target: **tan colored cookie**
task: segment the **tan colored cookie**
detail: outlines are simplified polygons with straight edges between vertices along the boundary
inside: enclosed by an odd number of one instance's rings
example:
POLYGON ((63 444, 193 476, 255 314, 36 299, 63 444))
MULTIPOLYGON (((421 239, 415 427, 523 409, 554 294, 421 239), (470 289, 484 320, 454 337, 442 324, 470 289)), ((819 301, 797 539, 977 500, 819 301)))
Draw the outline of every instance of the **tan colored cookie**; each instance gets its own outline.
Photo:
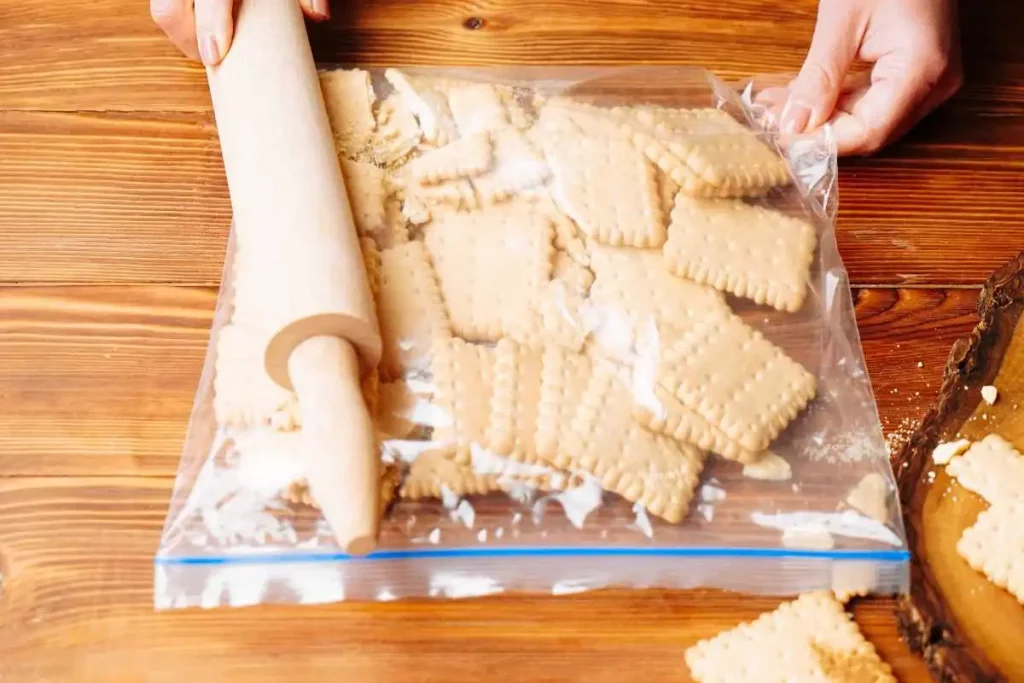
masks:
POLYGON ((702 417, 699 413, 684 406, 666 390, 652 381, 639 381, 634 380, 634 397, 633 417, 641 425, 649 430, 701 449, 713 452, 727 459, 746 464, 756 462, 761 455, 744 448, 702 417))
POLYGON ((383 380, 389 382, 402 378, 406 373, 427 370, 433 345, 436 339, 448 339, 451 335, 451 329, 434 272, 424 243, 415 241, 386 250, 381 255, 381 291, 378 301, 378 316, 383 348, 379 369, 383 380))
POLYGON ((372 109, 375 97, 368 72, 361 70, 345 70, 340 69, 319 72, 320 84, 332 130, 339 150, 344 156, 354 157, 362 153, 369 143, 376 127, 372 109))
POLYGON ((381 383, 379 387, 379 399, 376 414, 376 423, 378 428, 386 437, 396 439, 405 439, 414 433, 420 425, 420 408, 425 405, 424 399, 411 389, 407 382, 400 380, 395 382, 381 383))
POLYGON ((360 246, 371 294, 375 303, 379 302, 379 298, 381 285, 381 257, 380 250, 374 240, 368 237, 364 237, 360 239, 360 246))
POLYGON ((513 204, 493 207, 474 213, 449 213, 438 216, 425 228, 425 243, 435 268, 453 332, 470 341, 496 341, 510 329, 520 329, 529 324, 541 293, 551 276, 553 252, 553 232, 550 220, 528 207, 513 204))
POLYGON ((371 236, 383 228, 385 221, 385 172, 372 164, 342 159, 341 165, 350 204, 358 233, 362 236, 371 236))
POLYGON ((680 192, 680 187, 672 178, 663 172, 659 172, 658 176, 659 192, 663 216, 667 223, 675 205, 676 197, 680 192))
POLYGON ((489 450, 516 462, 532 463, 537 460, 535 440, 541 384, 542 353, 538 350, 518 344, 510 339, 500 339, 495 348, 494 390, 492 395, 486 441, 489 450))
POLYGON ((381 230, 373 234, 373 238, 380 249, 387 249, 407 243, 409 239, 409 222, 404 213, 402 202, 396 198, 390 196, 385 202, 384 224, 381 230))
POLYGON ((445 423, 435 426, 433 437, 439 449, 452 452, 458 461, 465 464, 471 462, 471 446, 483 446, 489 419, 489 406, 493 394, 495 355, 494 349, 454 339, 435 342, 430 366, 434 393, 433 402, 445 419, 445 423))
POLYGON ((389 168, 405 160, 422 140, 423 134, 412 111, 405 100, 397 93, 391 93, 381 104, 376 116, 377 128, 371 146, 373 159, 383 166, 389 168))
POLYGON ((483 495, 501 490, 495 475, 476 472, 471 464, 458 459, 451 451, 444 449, 421 452, 410 465, 399 491, 400 498, 411 500, 417 500, 425 498, 443 498, 447 496, 461 497, 471 495, 483 495))
POLYGON ((963 455, 952 459, 946 468, 947 474, 956 478, 960 485, 978 494, 991 504, 995 505, 1024 499, 1024 455, 1015 450, 1010 443, 996 434, 990 434, 980 441, 973 443, 963 455))
POLYGON ((489 204, 503 201, 518 193, 539 188, 550 176, 550 168, 539 152, 522 132, 512 128, 507 128, 492 133, 494 163, 491 170, 473 178, 472 182, 483 204, 489 204))
POLYGON ((564 252, 577 263, 584 267, 589 266, 589 253, 581 237, 581 233, 572 219, 565 215, 550 196, 541 194, 534 201, 534 205, 537 209, 551 220, 555 230, 555 236, 554 243, 556 248, 564 252))
POLYGON ((256 427, 265 426, 280 430, 290 430, 297 427, 301 422, 296 395, 276 384, 265 371, 259 338, 251 327, 237 324, 227 324, 218 331, 214 384, 214 413, 218 425, 233 427, 256 427))
POLYGON ((590 260, 595 279, 590 296, 597 322, 596 331, 598 345, 606 355, 619 356, 618 347, 627 349, 630 356, 646 355, 656 359, 659 347, 667 343, 662 326, 669 325, 683 330, 730 317, 731 313, 722 295, 715 290, 671 275, 666 270, 659 250, 621 249, 595 247, 590 250, 590 260))
POLYGON ((785 160, 754 133, 737 122, 726 112, 714 108, 681 112, 669 118, 654 116, 645 120, 642 113, 635 117, 640 124, 634 129, 633 140, 655 164, 681 186, 682 191, 694 196, 730 197, 760 194, 768 189, 790 183, 790 177, 785 160))
POLYGON ((553 196, 557 204, 590 237, 604 244, 615 246, 658 247, 664 243, 666 234, 659 189, 654 168, 629 140, 613 135, 603 137, 563 132, 544 137, 544 152, 554 175, 553 196))
POLYGON ((795 601, 784 603, 776 610, 708 640, 701 641, 686 651, 685 660, 696 683, 823 683, 829 681, 859 681, 875 683, 896 683, 890 667, 881 660, 873 646, 863 637, 852 617, 830 593, 820 592, 804 594, 795 601))
POLYGON ((1024 497, 1011 502, 1001 502, 980 513, 975 524, 965 530, 957 545, 958 552, 975 570, 983 573, 996 585, 1009 591, 1024 606, 1024 497))
POLYGON ((805 299, 816 242, 815 230, 809 223, 762 207, 748 204, 740 200, 696 199, 680 193, 676 198, 663 251, 667 267, 674 274, 785 311, 799 311, 805 299))
POLYGON ((806 405, 815 394, 816 378, 737 317, 731 315, 703 321, 666 332, 660 352, 657 382, 683 405, 698 414, 744 448, 755 453, 766 449, 778 434, 806 405))
POLYGON ((487 132, 480 132, 458 139, 445 146, 428 152, 411 160, 407 166, 412 181, 424 185, 437 185, 446 181, 474 177, 491 168, 493 160, 491 139, 487 132))
POLYGON ((455 137, 455 127, 444 96, 435 90, 425 86, 398 69, 386 69, 384 76, 394 89, 395 93, 400 97, 415 116, 422 131, 424 141, 437 146, 443 146, 455 137))
POLYGON ((411 222, 418 225, 430 221, 435 215, 449 212, 470 211, 480 208, 480 203, 470 179, 461 178, 429 186, 416 183, 411 184, 405 188, 405 204, 403 212, 411 222), (406 207, 412 207, 408 211, 406 207))
POLYGON ((448 104, 460 135, 466 136, 498 130, 510 126, 509 119, 504 105, 498 92, 494 86, 482 83, 465 83, 448 88, 447 94, 448 104))
POLYGON ((703 466, 705 454, 697 449, 645 430, 631 418, 633 400, 623 368, 602 362, 593 365, 593 371, 570 427, 554 460, 555 466, 571 471, 588 471, 601 481, 602 487, 644 507, 647 511, 672 523, 678 523, 685 517, 703 466))
POLYGON ((591 362, 587 356, 553 346, 545 349, 542 356, 541 385, 536 424, 535 447, 539 459, 548 463, 565 462, 560 457, 565 439, 587 387, 591 373, 591 362))

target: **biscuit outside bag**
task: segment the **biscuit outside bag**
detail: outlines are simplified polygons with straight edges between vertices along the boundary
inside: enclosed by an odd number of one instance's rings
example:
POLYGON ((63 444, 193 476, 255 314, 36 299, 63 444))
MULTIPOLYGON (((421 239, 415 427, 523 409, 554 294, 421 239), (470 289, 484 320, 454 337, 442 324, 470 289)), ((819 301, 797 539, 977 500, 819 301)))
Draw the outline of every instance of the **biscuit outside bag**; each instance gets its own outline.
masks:
POLYGON ((831 590, 857 594, 904 591, 909 583, 908 556, 892 475, 860 346, 848 282, 835 242, 835 152, 828 136, 791 139, 781 148, 771 112, 754 105, 754 85, 728 86, 700 70, 671 68, 345 69, 321 64, 323 91, 366 260, 384 345, 383 361, 361 386, 381 443, 381 532, 377 551, 357 559, 339 551, 307 483, 298 398, 265 375, 251 330, 259 329, 263 302, 276 286, 246 265, 246 247, 232 238, 208 352, 155 565, 154 601, 157 608, 461 597, 519 591, 560 593, 608 587, 716 588, 778 596, 831 590))

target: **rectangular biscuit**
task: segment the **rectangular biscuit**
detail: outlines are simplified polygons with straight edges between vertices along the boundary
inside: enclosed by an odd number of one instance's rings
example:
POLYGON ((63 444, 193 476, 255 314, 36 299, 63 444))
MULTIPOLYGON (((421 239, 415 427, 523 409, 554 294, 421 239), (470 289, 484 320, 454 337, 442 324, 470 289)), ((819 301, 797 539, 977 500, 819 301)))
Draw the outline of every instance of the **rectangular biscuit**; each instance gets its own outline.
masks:
POLYGON ((665 242, 666 233, 659 188, 653 165, 627 140, 617 136, 591 136, 561 132, 543 136, 544 152, 554 177, 552 193, 556 203, 590 238, 611 246, 658 247, 665 242))
POLYGON ((632 139, 651 161, 680 185, 682 191, 692 196, 721 197, 735 197, 761 194, 768 189, 788 184, 790 180, 788 168, 783 158, 750 130, 741 125, 726 112, 714 109, 701 109, 668 117, 655 115, 645 118, 643 111, 634 113, 635 126, 632 132, 632 139))
POLYGON ((435 449, 421 452, 410 464, 399 491, 400 498, 411 500, 417 500, 428 498, 455 499, 470 495, 483 495, 501 490, 496 475, 478 472, 471 463, 456 457, 454 453, 446 449, 435 449))
POLYGON ((747 464, 756 462, 762 454, 750 451, 731 439, 722 431, 710 423, 695 411, 684 406, 672 395, 652 380, 644 379, 640 381, 634 378, 634 400, 633 417, 641 425, 649 430, 701 449, 713 452, 727 459, 747 464))
POLYGON ((633 401, 624 369, 607 362, 600 362, 592 365, 592 372, 569 429, 554 460, 556 466, 569 471, 586 471, 597 477, 605 489, 616 493, 671 523, 678 523, 685 517, 699 480, 706 454, 690 445, 680 443, 645 430, 632 419, 633 401))
POLYGON ((415 116, 422 132, 424 141, 437 146, 443 146, 455 137, 455 126, 443 94, 418 83, 400 70, 390 68, 385 71, 384 77, 415 116))
POLYGON ((502 338, 495 346, 494 386, 491 400, 489 420, 486 435, 487 448, 494 453, 516 462, 533 463, 537 459, 535 439, 541 388, 542 354, 539 350, 518 344, 510 339, 502 338))
POLYGON ((668 229, 668 238, 664 246, 664 257, 668 268, 673 274, 785 311, 798 311, 805 300, 816 243, 815 230, 809 223, 760 206, 750 205, 740 200, 720 199, 696 199, 680 193, 676 198, 668 229))
POLYGON ((562 451, 562 445, 588 384, 591 372, 591 362, 588 356, 552 346, 543 350, 541 366, 541 385, 536 422, 535 447, 539 459, 547 463, 566 462, 558 457, 562 451))
POLYGON ((540 349, 553 345, 579 352, 585 343, 590 331, 587 315, 587 296, 593 281, 593 273, 571 259, 566 252, 555 251, 552 279, 542 288, 531 316, 519 319, 520 324, 511 323, 504 329, 507 336, 525 345, 540 349))
POLYGON ((976 493, 993 505, 1024 500, 1024 456, 1020 453, 1008 442, 996 434, 990 434, 980 441, 973 443, 964 455, 953 458, 946 467, 946 472, 957 479, 960 485, 976 493))
POLYGON ((430 367, 434 394, 433 404, 443 417, 444 422, 435 426, 433 437, 439 449, 451 451, 460 463, 469 463, 471 459, 471 449, 473 445, 483 446, 489 421, 490 404, 494 388, 495 350, 484 346, 471 344, 457 338, 435 342, 430 367))
POLYGON ((725 319, 731 315, 723 295, 711 288, 673 276, 666 271, 660 251, 655 249, 615 249, 604 247, 595 247, 590 249, 590 260, 595 279, 590 295, 594 331, 597 347, 604 355, 616 357, 623 361, 636 361, 638 355, 653 360, 657 358, 659 347, 664 345, 662 327, 667 325, 683 330, 712 321, 725 319))
POLYGON ((425 243, 432 260, 453 331, 459 336, 472 341, 495 341, 506 334, 507 330, 528 327, 542 291, 551 278, 553 252, 551 220, 525 205, 513 204, 506 206, 496 206, 472 213, 446 213, 436 217, 425 229, 425 243))
POLYGON ((213 405, 216 422, 221 426, 236 427, 270 427, 280 430, 292 430, 300 424, 300 414, 296 394, 276 384, 265 371, 260 338, 255 330, 248 325, 228 324, 219 329, 216 350, 213 405))
POLYGON ((763 614, 753 622, 742 624, 711 639, 701 641, 685 651, 685 661, 696 683, 782 683, 840 681, 860 681, 876 683, 897 683, 888 664, 882 661, 872 644, 864 638, 852 617, 829 592, 803 594, 795 601, 784 603, 775 611, 763 614))
POLYGON ((671 330, 665 328, 657 371, 657 383, 688 408, 715 426, 743 448, 755 453, 765 450, 786 425, 806 406, 815 393, 816 381, 814 376, 734 315, 730 315, 671 330))
POLYGON ((407 166, 412 181, 424 185, 434 185, 451 180, 474 177, 491 168, 493 159, 491 139, 488 133, 480 132, 463 137, 444 146, 425 153, 411 160, 407 166))
POLYGON ((493 151, 493 164, 490 170, 473 178, 472 183, 482 203, 487 204, 501 202, 519 193, 535 189, 543 185, 550 176, 550 168, 540 153, 523 133, 513 128, 506 128, 492 133, 493 151))
POLYGON ((414 241, 381 252, 380 291, 377 310, 382 342, 382 355, 379 367, 382 379, 387 382, 399 379, 409 373, 422 371, 428 369, 434 340, 450 338, 451 329, 428 253, 422 242, 414 241))
POLYGON ((352 213, 358 233, 362 236, 372 236, 383 228, 385 222, 386 172, 370 163, 341 159, 341 168, 352 213))
POLYGON ((460 135, 467 136, 482 132, 499 130, 510 125, 506 109, 498 92, 494 86, 483 83, 466 83, 452 86, 447 91, 447 98, 449 107, 460 135))
POLYGON ((410 155, 423 138, 423 133, 408 103, 397 93, 391 93, 381 104, 376 115, 376 130, 372 140, 371 153, 374 160, 385 167, 389 168, 401 162, 410 155))
POLYGON ((990 581, 1014 595, 1019 602, 1024 606, 1024 498, 1009 502, 1001 502, 980 513, 975 524, 964 531, 957 545, 958 552, 972 568, 986 575, 990 581))
POLYGON ((351 70, 337 69, 319 72, 319 80, 328 116, 338 149, 344 156, 352 158, 361 154, 369 144, 376 126, 372 108, 375 98, 369 73, 358 69, 351 70))

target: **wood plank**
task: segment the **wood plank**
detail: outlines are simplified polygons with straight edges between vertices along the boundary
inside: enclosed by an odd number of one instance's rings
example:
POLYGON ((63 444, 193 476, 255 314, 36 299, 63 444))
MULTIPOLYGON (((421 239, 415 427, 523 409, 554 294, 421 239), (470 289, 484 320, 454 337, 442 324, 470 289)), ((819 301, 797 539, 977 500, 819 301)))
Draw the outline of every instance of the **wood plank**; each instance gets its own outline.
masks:
MULTIPOLYGON (((216 292, 210 288, 139 287, 0 288, 0 416, 0 472, 11 475, 170 475, 175 472, 204 357, 216 292)), ((894 431, 920 416, 936 395, 945 358, 954 340, 968 332, 974 323, 975 290, 908 290, 880 289, 860 291, 857 298, 857 310, 865 353, 886 432, 894 431)))
MULTIPOLYGON (((573 681, 634 681, 637 663, 642 662, 645 681, 687 681, 683 652, 688 645, 775 607, 779 600, 733 596, 715 592, 607 591, 569 596, 513 596, 477 600, 236 609, 155 613, 151 610, 154 554, 171 485, 166 478, 0 478, 0 565, 4 578, 0 625, 0 660, 5 680, 120 681, 236 680, 259 681, 299 680, 406 681, 413 670, 417 681, 482 681, 501 671, 502 680, 573 681)), ((865 600, 855 611, 858 621, 903 681, 927 681, 922 665, 897 638, 891 599, 865 600)))
MULTIPOLYGON (((213 121, 209 114, 139 114, 0 111, 0 243, 5 251, 0 263, 0 283, 182 283, 192 285, 218 285, 231 211, 213 121)), ((976 285, 1021 248, 1020 234, 1024 231, 1024 194, 1018 191, 1024 156, 1024 118, 998 117, 981 126, 975 117, 946 117, 948 125, 924 126, 900 148, 873 160, 844 161, 840 175, 839 244, 853 282, 864 285, 940 284, 976 285)))
MULTIPOLYGON (((727 77, 797 70, 809 42, 815 15, 815 1, 737 0, 726 5, 710 0, 654 0, 639 5, 632 0, 488 1, 452 0, 412 3, 399 0, 363 0, 334 4, 335 17, 331 24, 311 32, 317 59, 370 64, 590 64, 653 63, 704 65, 727 77)), ((70 0, 64 3, 0 2, 0 33, 5 57, 0 66, 0 109, 206 111, 210 107, 201 68, 180 58, 149 19, 147 3, 124 0, 70 0)), ((965 106, 1019 113, 1024 97, 1024 51, 1014 30, 1024 16, 1020 3, 963 3, 961 20, 968 59, 968 87, 961 100, 965 106)))

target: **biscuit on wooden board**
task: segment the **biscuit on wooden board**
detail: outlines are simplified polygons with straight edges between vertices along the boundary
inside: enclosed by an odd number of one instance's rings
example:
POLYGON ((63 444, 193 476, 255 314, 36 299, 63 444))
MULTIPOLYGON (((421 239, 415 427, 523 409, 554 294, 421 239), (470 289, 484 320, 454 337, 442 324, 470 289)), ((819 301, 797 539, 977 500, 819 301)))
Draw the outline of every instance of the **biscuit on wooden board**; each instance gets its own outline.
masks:
POLYGON ((393 93, 383 100, 376 115, 377 127, 371 143, 371 156, 374 161, 388 168, 392 167, 406 159, 423 139, 423 133, 408 103, 397 93, 393 93))
POLYGON ((728 199, 697 199, 678 193, 672 210, 663 254, 667 268, 675 275, 785 311, 798 311, 805 301, 816 244, 815 230, 808 222, 763 207, 728 199))
POLYGON ((742 624, 711 639, 701 641, 686 651, 685 660, 695 681, 699 683, 821 683, 827 681, 859 681, 875 683, 897 683, 888 664, 882 661, 873 645, 864 638, 852 617, 829 592, 807 593, 750 623, 742 624))
POLYGON ((510 123, 506 108, 495 86, 484 83, 466 83, 453 86, 447 89, 447 101, 460 136, 471 136, 482 132, 486 133, 508 127, 510 123))
POLYGON ((972 568, 984 574, 994 584, 1009 591, 1024 606, 1024 497, 1011 501, 1003 501, 980 513, 974 525, 965 530, 957 544, 958 552, 972 568))
POLYGON ((1024 499, 1024 456, 1020 453, 1007 441, 996 434, 989 434, 983 440, 973 443, 962 456, 954 457, 946 467, 947 474, 956 478, 960 485, 976 493, 993 505, 1024 499))

